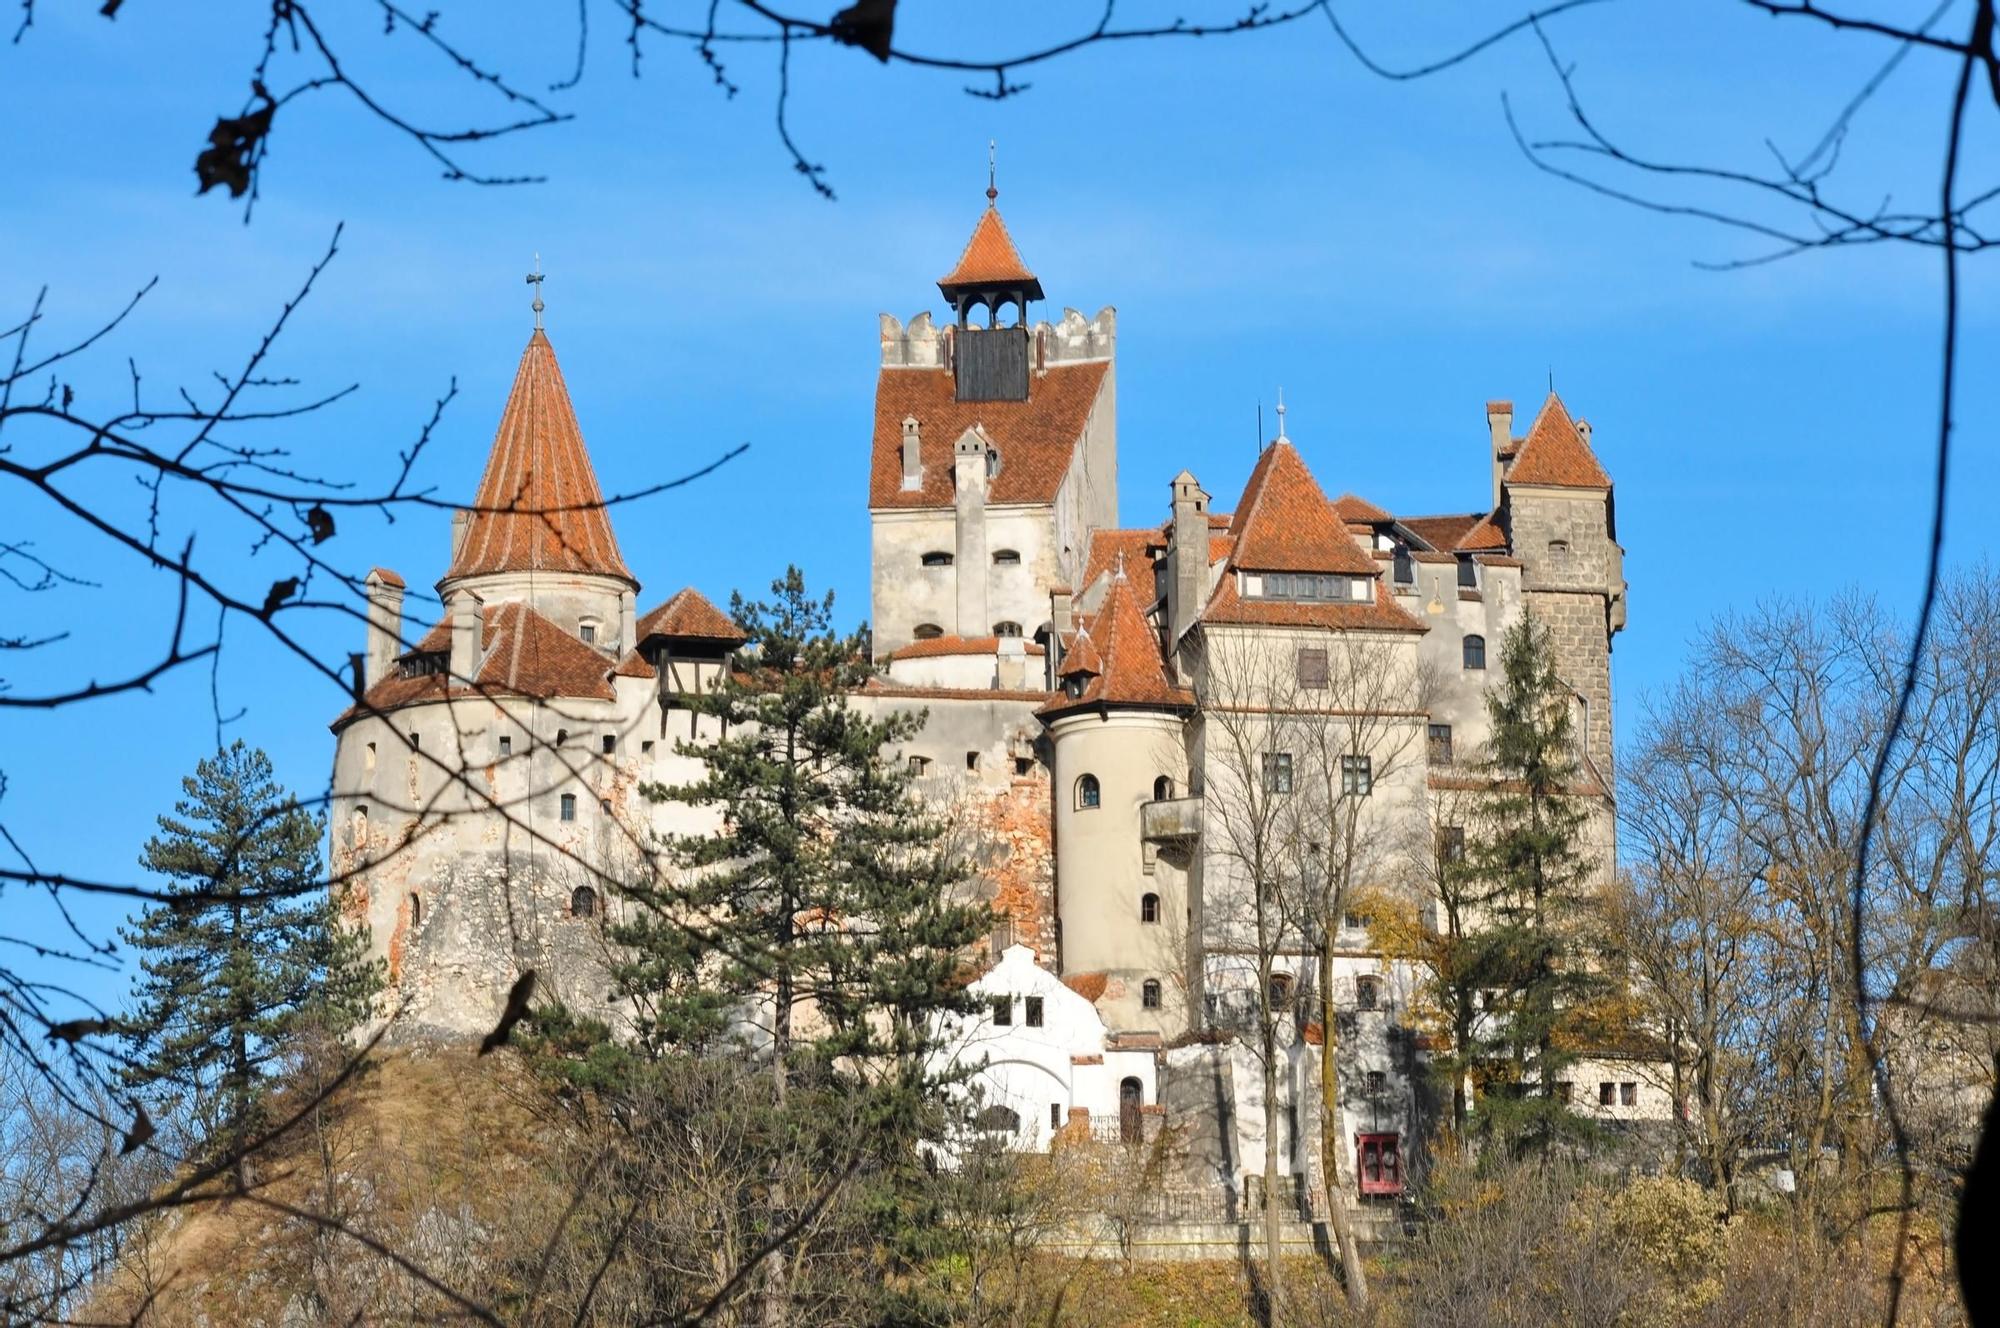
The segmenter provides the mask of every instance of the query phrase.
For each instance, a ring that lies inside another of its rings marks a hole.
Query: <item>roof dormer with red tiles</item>
[[[926,311],[905,322],[883,314],[869,485],[874,573],[871,613],[878,659],[924,637],[1008,635],[995,625],[1018,623],[1030,639],[1046,640],[1049,588],[1079,583],[1093,532],[1116,524],[1115,311],[1105,307],[1093,320],[1067,308],[1060,322],[1029,322],[1029,304],[1044,297],[1042,282],[1022,256],[989,188],[986,207],[938,289],[950,311],[942,326]]]

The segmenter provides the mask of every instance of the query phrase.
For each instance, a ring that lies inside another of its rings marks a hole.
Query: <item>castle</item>
[[[1043,287],[1012,242],[993,193],[941,291],[949,319],[883,317],[868,484],[876,677],[851,699],[856,707],[926,709],[928,724],[898,757],[975,837],[979,887],[1000,918],[978,986],[986,1011],[957,1030],[980,1057],[988,1123],[1030,1149],[1086,1122],[1131,1138],[1184,1126],[1190,1172],[1237,1188],[1277,1148],[1281,1175],[1317,1177],[1325,1144],[1311,1124],[1330,1009],[1338,1022],[1342,1174],[1366,1193],[1395,1193],[1405,1153],[1429,1130],[1421,1035],[1400,1018],[1414,975],[1372,946],[1366,913],[1322,916],[1278,897],[1323,870],[1422,902],[1424,864],[1464,843],[1460,808],[1481,786],[1465,769],[1487,734],[1483,699],[1504,633],[1526,612],[1550,625],[1574,711],[1602,861],[1611,861],[1611,646],[1627,611],[1611,484],[1583,424],[1552,393],[1518,435],[1510,403],[1486,402],[1486,435],[1462,463],[1490,471],[1490,501],[1477,511],[1397,516],[1349,492],[1331,499],[1282,424],[1235,501],[1220,506],[1186,470],[1166,482],[1157,524],[1118,527],[1115,311],[1028,323]],[[640,583],[623,561],[539,308],[473,507],[455,518],[439,622],[406,637],[399,575],[375,569],[356,703],[335,721],[334,862],[392,975],[401,1032],[458,1037],[485,1031],[518,972],[533,966],[550,994],[608,1015],[605,874],[641,861],[655,832],[705,829],[695,809],[646,801],[638,786],[695,774],[675,744],[708,736],[684,698],[711,685],[743,638],[726,614],[690,587],[640,613]],[[1579,1107],[1612,1118],[1659,1117],[1666,1097],[1612,1060],[1581,1065]],[[1242,1023],[1264,989],[1283,1011],[1275,1102],[1266,1102],[1261,1049]]]

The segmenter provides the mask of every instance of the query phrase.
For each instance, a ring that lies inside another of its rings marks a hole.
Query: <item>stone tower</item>
[[[1526,605],[1552,632],[1560,673],[1582,702],[1579,729],[1592,774],[1602,788],[1612,787],[1612,701],[1610,671],[1611,638],[1626,624],[1626,592],[1621,547],[1616,540],[1612,481],[1591,450],[1589,423],[1573,421],[1561,400],[1551,392],[1524,438],[1513,438],[1511,403],[1489,402],[1487,412],[1493,450],[1495,499],[1514,553],[1523,563],[1522,587]]]

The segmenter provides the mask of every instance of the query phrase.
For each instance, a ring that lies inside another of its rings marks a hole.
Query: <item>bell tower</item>
[[[1027,315],[1028,301],[1043,299],[1043,288],[1018,253],[997,210],[997,193],[989,163],[988,204],[955,268],[937,283],[941,292],[954,311],[953,366],[958,401],[1022,401],[1028,399],[1030,342]],[[1011,312],[1012,322],[1002,327],[1002,319]],[[981,324],[976,317],[982,309],[986,320]]]

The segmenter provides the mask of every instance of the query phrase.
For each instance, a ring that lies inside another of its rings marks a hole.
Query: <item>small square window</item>
[[[1025,997],[1024,1004],[1024,1022],[1027,1027],[1043,1027],[1043,998],[1036,996]]]
[[[585,643],[595,643],[596,629],[594,625],[585,623],[580,626],[579,633],[581,641]]]
[[[603,754],[613,754],[616,750],[616,737],[612,734],[603,734],[601,741],[601,746]]]
[[[907,762],[909,775],[920,776],[924,775],[926,768],[930,762],[928,758],[918,755],[911,755]]]
[[[1599,1082],[1599,1105],[1608,1106],[1615,1105],[1616,1085],[1611,1082]]]
[[[1365,1092],[1371,1096],[1378,1096],[1386,1092],[1386,1072],[1379,1070],[1368,1070],[1365,1074]]]
[[[970,750],[965,753],[965,765],[968,772],[977,772],[980,767],[980,753],[976,750]]]
[[[649,754],[653,752],[655,745],[654,740],[642,740],[641,747],[642,754]]]
[[[1637,1084],[1633,1082],[1622,1082],[1619,1089],[1620,1104],[1624,1106],[1635,1106],[1637,1102]]]
[[[1032,757],[1015,757],[1014,762],[1014,769],[1017,777],[1026,777],[1031,773],[1033,765]]]
[[[1013,1000],[1010,996],[995,999],[992,1003],[992,1021],[994,1025],[1004,1027],[1013,1025]]]
[[[612,806],[609,799],[600,799],[600,809],[602,813],[608,814],[612,811]]]
[[[511,754],[511,736],[503,735],[498,738],[498,750],[500,755],[504,757]]]

